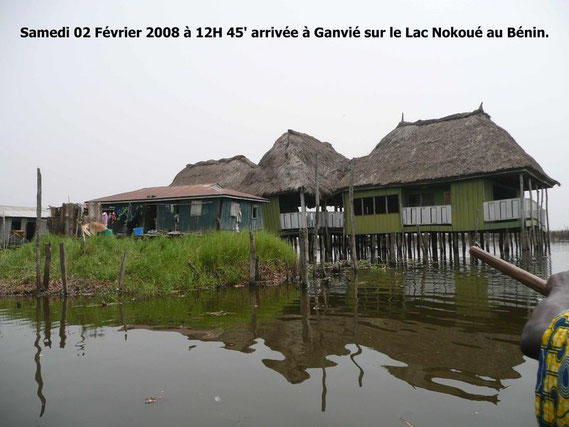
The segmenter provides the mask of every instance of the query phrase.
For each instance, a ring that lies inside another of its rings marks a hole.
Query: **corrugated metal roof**
[[[253,195],[221,187],[217,184],[201,184],[199,185],[191,185],[151,187],[100,198],[92,200],[94,202],[115,202],[138,201],[165,200],[174,199],[195,198],[218,197],[226,197],[253,200],[266,203],[267,199]]]
[[[0,205],[0,216],[20,218],[36,218],[36,207],[26,207],[16,206]],[[50,216],[50,209],[42,209],[42,218],[46,218]]]

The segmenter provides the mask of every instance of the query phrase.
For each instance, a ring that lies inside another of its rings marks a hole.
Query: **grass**
[[[52,235],[42,237],[41,243],[42,257],[42,273],[45,256],[45,244],[50,242],[52,247],[51,281],[59,281],[61,277],[58,249],[59,242],[65,242],[67,256],[68,276],[74,282],[85,284],[99,283],[105,289],[115,286],[123,253],[127,249],[127,263],[124,283],[126,291],[143,295],[165,294],[215,286],[240,284],[248,282],[249,266],[249,233],[211,232],[201,235],[189,235],[178,238],[157,237],[152,239],[117,238],[109,236],[94,236],[87,239],[84,255],[81,240]],[[16,249],[0,251],[0,281],[8,291],[18,285],[35,283],[35,242]],[[294,251],[284,241],[267,232],[256,232],[256,246],[262,280],[284,275],[287,264],[292,266],[296,259]]]

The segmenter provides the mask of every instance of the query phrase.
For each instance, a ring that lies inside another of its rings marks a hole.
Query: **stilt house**
[[[328,206],[330,211],[321,214],[319,221],[320,226],[343,230],[343,214],[341,213],[342,199],[340,194],[335,194],[337,184],[348,169],[349,160],[334,150],[330,143],[320,141],[309,135],[291,130],[289,130],[277,139],[273,146],[262,158],[257,167],[246,175],[240,186],[244,191],[268,198],[269,202],[264,208],[265,229],[279,235],[295,235],[303,224],[301,216],[301,194],[305,201],[306,207],[313,210],[316,205],[315,171],[317,155],[318,165],[320,207]],[[312,227],[315,220],[315,212],[308,212],[307,226]]]
[[[520,231],[523,226],[543,230],[547,229],[547,189],[559,183],[547,175],[538,163],[522,149],[506,131],[495,124],[481,107],[473,112],[452,115],[439,119],[402,122],[379,142],[369,155],[354,161],[353,170],[355,233],[359,235],[376,235],[392,233],[424,231],[429,232],[465,232]],[[351,215],[347,196],[351,178],[348,173],[337,186],[344,196],[347,218]],[[346,221],[346,232],[351,233],[349,221]]]

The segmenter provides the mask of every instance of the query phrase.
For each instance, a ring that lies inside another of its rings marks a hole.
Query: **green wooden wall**
[[[248,201],[229,199],[222,199],[221,230],[234,230],[236,225],[237,218],[230,216],[232,202],[239,202],[242,215],[240,226],[240,230],[246,229],[259,230],[263,228],[263,219],[262,204]],[[257,219],[252,218],[254,204],[257,206]]]
[[[515,228],[520,226],[520,221],[518,220],[503,222],[484,222],[483,202],[493,200],[493,181],[490,179],[480,178],[478,179],[468,180],[451,183],[452,218],[452,231],[457,231],[492,230],[508,228]]]
[[[375,234],[401,232],[401,221],[399,213],[386,214],[368,215],[355,216],[355,226],[356,234]],[[354,199],[368,197],[395,195],[401,196],[401,192],[399,188],[386,188],[382,189],[374,189],[370,190],[354,191]],[[349,193],[345,191],[344,195],[345,217],[345,231],[348,235],[352,232],[349,222],[350,214]]]
[[[274,234],[279,235],[281,230],[280,223],[280,213],[279,200],[278,196],[274,196],[269,198],[269,203],[264,203],[262,206],[264,226],[265,230]]]
[[[501,222],[484,222],[483,202],[494,200],[494,187],[495,181],[489,178],[474,179],[454,182],[450,184],[450,189],[452,212],[452,225],[420,225],[421,230],[426,231],[480,231],[510,228],[516,228],[520,226],[520,220]],[[355,216],[356,234],[377,234],[397,232],[401,231],[400,214],[391,214],[369,215]],[[443,204],[443,192],[448,191],[449,186],[436,184],[431,187],[427,186],[404,188],[389,188],[354,191],[354,199],[365,197],[399,194],[402,202],[403,207],[408,206],[409,195],[424,192],[434,193],[436,206]],[[349,222],[350,209],[348,192],[343,193],[345,212],[345,229],[347,234],[351,233]],[[411,232],[416,231],[417,225],[403,227],[405,231]]]
[[[175,214],[179,215],[178,231],[184,232],[205,231],[218,229],[216,219],[221,205],[221,220],[220,229],[225,230],[235,230],[236,218],[230,216],[231,202],[239,202],[242,215],[240,230],[248,229],[259,230],[263,228],[263,203],[224,198],[202,199],[202,210],[201,215],[190,216],[191,208],[189,200],[173,202],[174,211],[170,208],[170,204],[166,202],[132,203],[130,208],[136,215],[129,223],[129,228],[143,226],[143,205],[156,205],[157,211],[157,229],[173,231],[175,227],[174,220]],[[128,216],[123,214],[111,227],[115,234],[122,232]],[[122,210],[128,208],[130,204],[110,204],[117,210]],[[254,205],[258,206],[256,219],[252,219],[252,209]],[[108,208],[108,204],[102,209]]]

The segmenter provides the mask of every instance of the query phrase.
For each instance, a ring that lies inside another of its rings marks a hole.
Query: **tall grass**
[[[208,287],[216,285],[230,285],[245,282],[248,277],[249,255],[249,233],[211,232],[201,235],[189,235],[178,238],[159,237],[148,239],[117,238],[106,236],[96,236],[87,238],[84,255],[81,240],[55,236],[42,236],[42,264],[44,260],[45,243],[51,242],[52,250],[52,280],[61,279],[58,252],[59,241],[65,242],[67,256],[68,276],[83,282],[114,282],[117,278],[123,252],[127,249],[127,262],[125,280],[125,288],[129,291],[141,294],[159,294]],[[15,284],[30,283],[35,281],[35,244],[28,244],[14,250],[0,251],[0,282]],[[265,271],[278,270],[286,261],[290,266],[295,260],[295,253],[286,243],[274,235],[264,232],[256,232],[256,244],[259,263]]]

